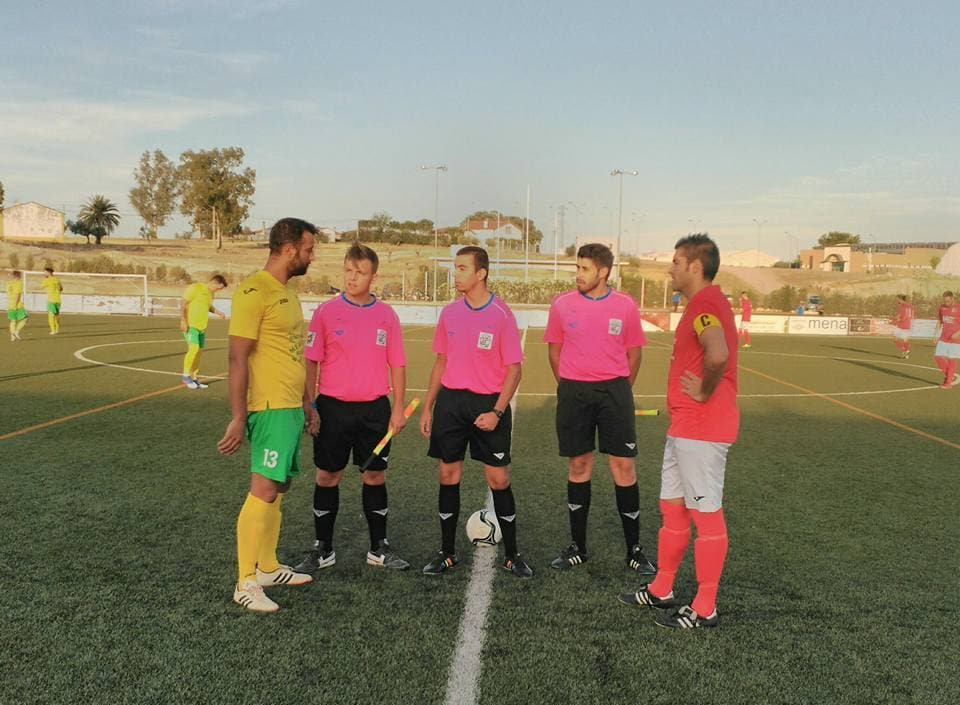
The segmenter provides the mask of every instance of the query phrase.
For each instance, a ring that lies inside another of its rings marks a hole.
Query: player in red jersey
[[[660,508],[664,520],[658,536],[658,573],[653,581],[634,592],[620,595],[620,601],[632,606],[650,606],[665,610],[676,606],[672,585],[689,543],[691,520],[697,529],[694,552],[698,590],[692,603],[658,615],[657,625],[681,629],[717,627],[716,594],[729,543],[721,504],[727,452],[739,432],[739,413],[737,403],[737,331],[731,306],[719,287],[712,284],[720,265],[719,249],[706,234],[693,234],[678,241],[670,272],[673,289],[682,293],[688,304],[676,330],[668,377],[667,401],[670,420],[663,460]]]
[[[740,296],[741,320],[739,328],[739,334],[743,342],[743,348],[751,348],[750,328],[752,317],[752,303],[748,296],[746,291],[741,291]]]
[[[960,377],[957,373],[957,361],[960,357],[960,304],[955,303],[954,294],[950,290],[943,293],[943,304],[939,307],[938,318],[939,335],[935,351],[935,362],[944,374],[944,382],[939,386],[943,389],[950,389],[955,385],[960,383]]]
[[[910,336],[912,324],[914,317],[914,307],[908,300],[907,296],[900,293],[897,297],[898,301],[896,314],[892,322],[895,327],[893,332],[895,345],[900,352],[902,358],[908,359],[910,352]]]

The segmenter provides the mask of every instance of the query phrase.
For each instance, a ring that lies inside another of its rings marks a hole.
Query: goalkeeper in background
[[[224,313],[216,309],[213,305],[214,294],[226,288],[227,282],[222,275],[217,274],[212,276],[206,284],[198,282],[190,285],[185,290],[181,304],[181,313],[180,328],[188,345],[187,353],[184,358],[182,382],[189,389],[204,389],[209,385],[199,382],[199,359],[205,340],[205,335],[210,313],[214,313],[221,319],[225,318]]]
[[[45,290],[47,297],[48,324],[50,329],[50,335],[55,335],[59,333],[60,325],[59,320],[61,304],[61,296],[63,289],[61,282],[54,274],[54,269],[51,267],[45,267],[47,275],[41,283],[41,287]]]

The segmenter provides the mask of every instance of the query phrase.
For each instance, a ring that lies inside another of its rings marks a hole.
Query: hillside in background
[[[204,279],[214,272],[225,274],[232,283],[261,267],[268,254],[266,243],[245,241],[227,242],[219,253],[211,241],[174,240],[109,239],[100,247],[81,243],[22,244],[0,240],[0,266],[40,269],[49,262],[58,270],[67,271],[82,263],[140,269],[148,275],[152,292],[158,294],[179,294],[186,280]],[[935,298],[945,289],[960,288],[960,278],[937,275],[930,270],[899,273],[853,274],[772,268],[722,267],[717,282],[729,295],[745,290],[762,297],[786,286],[812,293],[865,297],[893,295],[902,292],[916,292]],[[375,244],[381,261],[375,289],[398,299],[404,286],[409,298],[424,290],[424,275],[431,276],[433,247]],[[302,288],[308,293],[321,295],[329,292],[329,285],[340,287],[342,258],[347,245],[343,243],[318,244],[316,258],[308,274],[310,284]],[[668,267],[667,263],[633,260],[623,268],[625,277],[646,278],[661,298]],[[530,269],[530,282],[552,285],[553,271]],[[523,282],[523,267],[502,267],[501,278]],[[552,255],[531,256],[531,261],[552,264]],[[572,282],[572,274],[560,271],[558,280]],[[560,262],[574,263],[572,258],[561,257]],[[657,301],[647,296],[647,308]],[[491,263],[492,275],[496,278],[495,263]],[[439,255],[446,256],[449,250],[440,250]]]

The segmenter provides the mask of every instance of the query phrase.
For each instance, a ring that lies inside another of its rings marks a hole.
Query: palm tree
[[[96,240],[96,244],[100,246],[102,238],[111,234],[116,228],[120,221],[120,216],[116,205],[103,195],[95,195],[80,209],[78,216],[78,221]]]

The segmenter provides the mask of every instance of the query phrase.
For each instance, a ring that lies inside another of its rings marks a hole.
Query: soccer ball
[[[501,531],[496,517],[494,513],[485,509],[474,512],[468,519],[465,527],[468,537],[475,546],[494,546],[500,542],[501,536]]]

